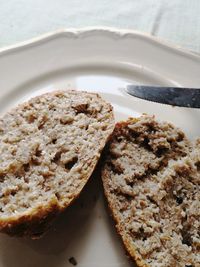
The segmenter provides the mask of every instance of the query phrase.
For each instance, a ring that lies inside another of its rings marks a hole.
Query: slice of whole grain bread
[[[44,232],[47,226],[57,214],[65,209],[78,196],[91,175],[96,165],[107,139],[112,132],[114,127],[114,119],[111,105],[105,102],[99,95],[80,91],[65,91],[45,94],[32,99],[6,114],[0,120],[0,231],[12,235],[38,237]]]
[[[102,177],[105,193],[109,207],[116,223],[116,228],[122,239],[125,247],[132,259],[134,259],[139,266],[152,267],[200,267],[200,193],[199,189],[200,181],[200,141],[197,141],[195,145],[192,145],[181,130],[168,123],[156,121],[154,117],[145,115],[141,117],[117,124],[105,151],[105,160],[102,171]]]

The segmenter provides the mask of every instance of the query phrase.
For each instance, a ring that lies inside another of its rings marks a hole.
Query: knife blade
[[[126,87],[126,92],[131,95],[136,97],[139,98],[150,101],[169,105],[176,106],[192,108],[200,108],[200,88],[194,88],[172,87],[155,86],[139,85],[133,85],[131,84]]]

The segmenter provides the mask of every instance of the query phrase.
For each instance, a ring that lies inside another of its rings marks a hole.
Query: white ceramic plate
[[[110,29],[84,29],[82,30],[66,30],[47,35],[24,43],[17,46],[5,49],[0,52],[0,114],[21,102],[39,94],[57,89],[78,89],[99,92],[102,96],[113,104],[117,121],[132,116],[137,116],[143,113],[155,114],[158,118],[170,121],[181,127],[192,139],[200,135],[199,121],[200,117],[200,110],[180,108],[151,103],[128,96],[124,91],[125,86],[129,83],[172,85],[200,87],[200,57],[162,43],[152,37],[131,31]],[[68,261],[71,257],[75,258],[79,267],[125,267],[132,266],[128,261],[107,212],[101,191],[101,185],[97,179],[92,179],[89,183],[78,201],[71,207],[57,220],[52,229],[45,237],[37,241],[17,239],[0,235],[0,266],[15,267],[39,267],[43,266],[54,267],[74,266]]]

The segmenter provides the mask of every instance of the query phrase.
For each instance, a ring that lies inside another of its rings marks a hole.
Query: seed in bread
[[[127,251],[139,266],[148,267],[200,267],[200,193],[199,189],[200,181],[200,140],[193,146],[187,139],[181,130],[166,122],[157,122],[154,117],[146,115],[136,119],[129,119],[128,121],[117,124],[106,149],[105,161],[102,173],[103,185],[110,209],[115,220],[117,230],[121,237]]]
[[[99,158],[108,137],[112,132],[114,127],[114,119],[111,105],[105,102],[100,96],[96,94],[78,91],[68,91],[45,94],[32,99],[6,114],[0,120],[0,227],[0,231],[13,235],[23,236],[28,235],[34,237],[38,236],[43,233],[48,223],[54,218],[56,214],[65,209],[79,194],[91,175]]]

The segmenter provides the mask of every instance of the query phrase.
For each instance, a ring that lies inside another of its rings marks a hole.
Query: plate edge
[[[187,57],[193,60],[197,60],[200,65],[200,55],[194,53],[177,45],[175,45],[158,37],[156,37],[148,33],[138,31],[129,29],[125,29],[110,27],[85,27],[81,28],[67,28],[61,29],[54,31],[49,32],[32,38],[18,43],[0,48],[0,56],[16,51],[20,49],[26,48],[30,46],[37,45],[41,42],[50,40],[63,35],[68,38],[75,38],[75,39],[89,36],[93,34],[106,34],[111,36],[114,38],[123,38],[127,37],[136,38],[136,37],[141,38],[156,45],[160,45],[162,47],[173,51],[177,53]]]

